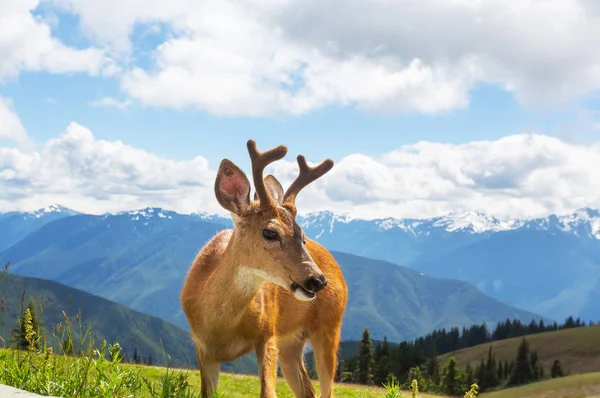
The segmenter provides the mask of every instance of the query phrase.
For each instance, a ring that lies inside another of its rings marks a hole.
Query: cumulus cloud
[[[59,137],[46,142],[40,152],[27,153],[11,148],[0,148],[0,184],[3,188],[0,194],[0,207],[6,209],[11,207],[29,209],[53,203],[61,203],[68,207],[93,212],[112,211],[149,206],[160,206],[187,211],[199,209],[206,203],[208,210],[217,210],[210,199],[214,175],[204,158],[198,157],[188,161],[176,161],[162,158],[119,142],[96,140],[90,130],[76,123],[71,123]]]
[[[11,101],[6,98],[0,97],[0,139],[10,140],[15,142],[23,148],[31,148],[33,144],[29,138],[26,131],[19,118],[15,112]]]
[[[107,58],[102,50],[93,48],[77,49],[65,45],[52,36],[50,25],[52,21],[47,19],[37,18],[31,13],[39,5],[39,0],[2,0],[0,6],[0,84],[8,78],[17,76],[22,70],[39,71],[47,71],[53,73],[82,72],[97,75],[101,73],[115,73],[116,67],[114,63]]]
[[[338,160],[330,172],[303,190],[297,199],[300,212],[327,210],[347,213],[360,218],[408,217],[415,218],[439,216],[450,212],[479,211],[501,218],[517,217],[526,218],[573,211],[582,207],[596,207],[600,200],[600,142],[585,146],[572,144],[544,135],[525,134],[509,136],[493,141],[475,141],[458,145],[444,144],[424,141],[404,146],[376,158],[360,154],[352,154]],[[210,165],[202,155],[189,160],[166,159],[118,141],[96,140],[89,129],[72,122],[61,135],[44,143],[40,151],[26,151],[15,148],[0,148],[0,211],[15,210],[29,210],[56,203],[82,211],[98,213],[157,206],[183,212],[202,211],[226,214],[214,197],[213,185],[218,164]],[[298,169],[294,158],[290,156],[269,166],[265,172],[275,174],[285,188],[297,177]],[[307,155],[309,163],[320,161]]]
[[[125,93],[147,105],[182,108],[191,106],[222,115],[245,115],[300,114],[328,106],[349,105],[371,112],[387,113],[414,112],[433,114],[464,108],[469,104],[469,91],[479,83],[495,84],[512,93],[525,105],[539,107],[560,105],[600,89],[600,52],[592,51],[600,34],[600,10],[595,0],[520,1],[509,4],[502,0],[474,1],[461,0],[403,1],[334,0],[326,2],[310,0],[246,0],[233,2],[228,0],[149,2],[137,0],[53,0],[54,4],[78,15],[84,32],[99,44],[106,45],[126,60],[134,48],[131,39],[135,25],[168,26],[162,42],[154,49],[151,62],[128,67],[120,82]]]

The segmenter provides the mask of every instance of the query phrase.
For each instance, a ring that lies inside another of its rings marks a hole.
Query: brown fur
[[[201,249],[188,272],[181,294],[181,303],[190,325],[192,337],[196,345],[203,397],[210,397],[218,386],[219,363],[233,360],[254,349],[257,355],[262,398],[275,398],[276,363],[279,356],[282,371],[296,397],[316,397],[303,363],[303,350],[306,340],[310,341],[314,351],[322,397],[333,397],[332,389],[343,314],[347,303],[347,286],[341,271],[333,256],[321,245],[305,237],[295,220],[296,210],[294,200],[297,193],[309,179],[294,184],[294,191],[284,196],[281,186],[272,175],[262,180],[264,166],[275,159],[264,159],[259,156],[283,157],[287,150],[281,146],[263,154],[257,153],[255,145],[251,140],[248,145],[254,163],[257,158],[253,171],[255,181],[265,181],[253,202],[249,200],[249,183],[244,173],[226,158],[222,161],[215,184],[215,193],[220,204],[231,212],[235,225],[235,229],[220,232]],[[297,289],[295,297],[293,282],[305,288],[306,279],[322,275],[326,278],[327,284],[311,301]],[[262,231],[266,228],[276,231],[279,238],[274,241],[263,238]],[[313,170],[300,170],[307,173]]]

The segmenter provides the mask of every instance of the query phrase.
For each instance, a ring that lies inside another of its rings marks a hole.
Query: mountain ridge
[[[299,224],[309,227],[322,222],[332,226],[336,224],[365,223],[372,223],[384,230],[395,229],[407,231],[417,235],[425,233],[427,227],[441,228],[448,232],[465,231],[472,233],[498,232],[526,228],[550,229],[555,228],[566,232],[570,231],[579,232],[582,226],[589,225],[589,234],[600,241],[600,209],[595,209],[588,207],[583,207],[571,212],[560,215],[553,213],[545,217],[519,218],[498,218],[479,211],[451,212],[439,216],[419,218],[401,218],[389,217],[368,219],[356,217],[346,213],[338,213],[327,210],[311,212],[300,212],[298,216]],[[231,218],[220,214],[197,211],[184,213],[159,207],[147,207],[121,211],[97,214],[75,211],[58,204],[53,204],[30,212],[19,212],[15,211],[0,213],[0,217],[11,214],[29,215],[38,218],[43,214],[63,212],[70,215],[83,214],[108,216],[129,214],[129,215],[147,218],[154,214],[168,218],[173,215],[197,217],[204,220],[210,220],[230,224]]]
[[[0,261],[11,261],[13,272],[27,276],[35,276],[57,281],[104,297],[134,309],[167,319],[186,329],[187,324],[179,302],[179,292],[191,264],[198,250],[217,232],[227,226],[204,220],[200,217],[184,216],[153,210],[149,211],[98,216],[82,214],[50,222],[0,254]],[[338,258],[348,283],[352,286],[350,302],[344,338],[359,338],[365,325],[381,325],[373,331],[398,340],[416,337],[438,326],[470,325],[489,318],[493,322],[510,317],[522,317],[526,321],[539,316],[492,300],[466,282],[439,280],[391,263],[350,254],[332,251]],[[455,308],[447,306],[451,299],[456,300]],[[485,303],[485,308],[478,310],[476,303]],[[439,296],[445,291],[448,296]]]

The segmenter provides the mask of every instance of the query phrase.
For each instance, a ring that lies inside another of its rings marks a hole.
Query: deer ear
[[[215,193],[217,200],[222,207],[239,216],[243,215],[250,204],[250,184],[248,179],[244,172],[232,162],[227,159],[223,159],[220,164],[215,182]]]
[[[264,178],[266,188],[273,199],[280,205],[282,204],[283,200],[284,192],[282,186],[278,180],[271,173]]]
[[[269,174],[264,178],[265,184],[266,189],[274,200],[280,205],[283,203],[283,198],[284,194],[282,186],[279,182],[273,175]],[[258,201],[259,197],[257,192],[254,192],[254,201]]]

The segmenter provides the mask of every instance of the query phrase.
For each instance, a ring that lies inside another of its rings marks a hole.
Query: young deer
[[[296,397],[317,397],[303,363],[303,350],[306,340],[310,341],[314,351],[322,397],[333,397],[332,389],[337,363],[337,354],[343,314],[347,303],[347,286],[339,266],[329,252],[319,244],[307,238],[295,220],[297,213],[295,199],[300,190],[329,171],[334,165],[329,158],[316,167],[309,167],[301,154],[297,157],[300,174],[285,193],[275,176],[269,175],[263,179],[263,171],[267,165],[286,156],[287,148],[282,145],[262,153],[258,152],[255,141],[249,140],[247,144],[252,164],[253,179],[256,191],[254,201],[250,200],[250,184],[244,172],[228,159],[222,159],[215,182],[215,195],[221,206],[231,212],[235,227],[218,233],[201,249],[190,268],[181,292],[181,303],[188,320],[195,345],[201,378],[201,393],[203,397],[211,397],[217,387],[221,362],[233,360],[255,349],[258,364],[262,398],[275,398],[276,366],[278,358],[283,373]]]

